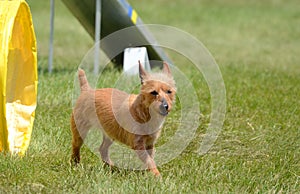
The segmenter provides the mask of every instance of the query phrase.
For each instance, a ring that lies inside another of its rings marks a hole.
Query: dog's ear
[[[163,73],[171,77],[172,77],[171,71],[169,66],[167,62],[163,62]]]
[[[148,75],[148,74],[144,69],[140,61],[138,61],[139,65],[139,75],[141,82],[141,84],[143,84],[145,79]]]

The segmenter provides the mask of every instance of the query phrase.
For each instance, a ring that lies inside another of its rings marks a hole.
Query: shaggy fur
[[[150,74],[145,71],[140,63],[139,66],[139,74],[141,81],[141,86],[140,95],[128,94],[119,90],[111,88],[106,88],[94,90],[90,87],[83,70],[79,69],[78,74],[81,89],[81,93],[77,101],[71,117],[72,143],[72,155],[71,160],[78,164],[80,160],[80,149],[87,134],[88,130],[92,127],[96,127],[101,129],[103,133],[103,141],[99,149],[102,160],[113,167],[113,163],[110,159],[108,151],[109,148],[115,140],[124,144],[135,150],[138,156],[141,160],[152,173],[158,176],[160,174],[154,161],[154,145],[160,134],[160,131],[166,117],[172,108],[175,97],[176,90],[174,81],[167,63],[164,63],[162,72],[158,73]]]

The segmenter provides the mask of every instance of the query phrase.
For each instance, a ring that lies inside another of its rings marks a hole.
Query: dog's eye
[[[171,94],[173,92],[171,90],[167,90],[167,94]]]
[[[150,94],[154,96],[157,96],[158,94],[158,92],[154,90],[154,92],[153,90]]]

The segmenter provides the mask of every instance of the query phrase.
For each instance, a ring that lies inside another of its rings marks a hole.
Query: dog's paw
[[[80,162],[80,157],[72,156],[71,157],[70,162],[69,160],[70,165],[75,166],[77,166]]]
[[[153,175],[154,174],[155,177],[161,178],[161,175],[157,168],[152,168],[154,169],[150,169],[150,171]]]

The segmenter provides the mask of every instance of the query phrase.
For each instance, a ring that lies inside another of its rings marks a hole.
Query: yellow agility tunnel
[[[0,88],[1,92],[0,97],[0,152],[22,155],[24,155],[29,145],[34,120],[37,101],[37,85],[38,81],[37,68],[37,61],[36,40],[30,10],[28,4],[23,0],[0,0]]]

